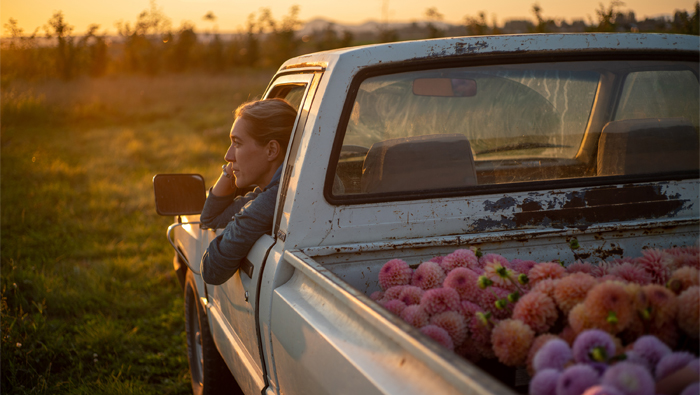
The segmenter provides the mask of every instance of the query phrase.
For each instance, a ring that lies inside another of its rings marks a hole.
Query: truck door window
[[[333,196],[350,198],[376,194],[474,189],[485,186],[618,175],[647,174],[699,170],[689,146],[698,150],[698,91],[697,64],[690,62],[649,61],[588,61],[484,66],[414,71],[372,76],[361,81],[353,100],[345,131],[336,162],[330,165],[335,172],[332,186],[327,189]],[[648,149],[659,146],[664,141],[667,152],[657,157],[666,161],[680,153],[687,159],[682,166],[670,165],[656,169],[639,165]],[[596,130],[588,125],[594,111],[615,115]],[[596,100],[601,91],[612,97]],[[601,89],[600,84],[622,87]],[[599,103],[607,103],[603,109]]]

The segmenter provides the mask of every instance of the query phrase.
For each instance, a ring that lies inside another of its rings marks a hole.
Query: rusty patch
[[[529,198],[525,198],[522,204],[518,205],[519,208],[524,212],[537,211],[541,211],[543,208],[540,202],[534,200]]]
[[[494,202],[487,200],[484,203],[484,209],[487,211],[494,212],[500,210],[505,210],[516,206],[516,200],[512,197],[504,197]]]

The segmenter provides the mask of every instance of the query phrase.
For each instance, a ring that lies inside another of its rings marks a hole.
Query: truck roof
[[[697,36],[647,33],[575,33],[573,34],[527,34],[484,36],[469,36],[411,41],[377,44],[345,48],[303,55],[288,60],[280,67],[279,72],[286,72],[296,69],[320,68],[331,69],[340,62],[345,66],[355,68],[388,63],[484,54],[563,52],[638,51],[671,51],[675,52],[698,51],[700,47],[700,40]]]

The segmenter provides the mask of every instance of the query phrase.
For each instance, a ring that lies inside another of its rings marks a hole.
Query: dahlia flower
[[[698,338],[700,331],[700,286],[692,286],[687,289],[678,296],[678,304],[679,308],[677,316],[678,327],[689,336],[693,338]]]
[[[516,366],[524,364],[526,361],[528,352],[535,335],[531,328],[519,320],[508,319],[498,323],[492,331],[491,340],[494,352],[501,363],[510,366]]]
[[[446,311],[458,311],[461,307],[459,295],[453,288],[438,288],[436,289],[431,289],[425,292],[422,297],[419,305],[431,316]]]
[[[591,366],[584,364],[578,364],[569,367],[561,374],[557,382],[557,395],[582,395],[588,388],[599,384],[600,379],[596,370]]]
[[[574,342],[572,349],[575,362],[581,363],[604,362],[615,355],[616,349],[615,343],[611,335],[599,329],[590,329],[580,333]]]
[[[539,282],[546,279],[557,279],[563,277],[566,273],[566,269],[557,263],[551,262],[543,262],[535,265],[528,273],[528,277],[533,287]]]
[[[544,369],[536,374],[529,383],[529,394],[548,395],[557,395],[556,389],[558,380],[562,373],[560,371],[553,369]]]
[[[603,329],[613,334],[620,333],[631,321],[633,316],[632,307],[632,302],[629,295],[621,284],[614,282],[605,282],[595,286],[589,292],[584,302],[587,317],[590,323],[597,328]]]
[[[447,331],[441,328],[434,325],[427,325],[419,329],[422,333],[433,339],[444,347],[450,350],[454,350],[454,344],[452,340]]]
[[[441,267],[435,262],[428,261],[420,264],[413,274],[411,281],[411,285],[417,286],[424,290],[427,290],[437,288],[441,286],[445,278],[445,274]]]
[[[416,328],[420,328],[428,325],[430,317],[420,305],[409,305],[402,311],[401,316],[402,319],[411,325]]]
[[[520,320],[532,328],[537,333],[541,333],[545,332],[556,322],[558,315],[555,302],[551,298],[544,294],[536,291],[531,291],[519,299],[514,308],[512,318]]]
[[[673,257],[657,249],[648,249],[642,251],[643,256],[636,259],[636,263],[651,275],[653,282],[657,284],[666,284],[670,275],[670,269],[673,262]]]
[[[455,311],[446,311],[432,316],[430,319],[430,325],[435,325],[445,330],[450,336],[455,346],[461,345],[467,337],[467,320],[459,313]]]
[[[554,299],[563,313],[568,315],[569,311],[577,304],[585,300],[588,291],[594,287],[597,283],[596,279],[589,274],[581,273],[573,273],[559,280],[554,289]]]
[[[533,370],[537,372],[548,368],[560,370],[561,371],[573,358],[573,354],[570,346],[566,342],[559,338],[555,338],[548,341],[543,345],[535,355],[532,361]]]
[[[459,268],[454,269],[448,274],[443,283],[443,286],[455,289],[462,300],[468,300],[472,301],[476,300],[477,296],[480,291],[478,284],[479,275],[467,268],[457,267]]]
[[[478,259],[474,253],[474,252],[468,249],[458,249],[444,257],[440,263],[440,265],[446,273],[447,273],[454,269],[459,267],[466,268],[473,268],[479,265]]]
[[[413,271],[406,262],[400,259],[392,259],[383,265],[378,275],[379,283],[383,290],[386,290],[394,286],[409,284],[413,275]]]
[[[619,362],[608,369],[603,376],[602,385],[611,385],[627,395],[655,395],[655,383],[653,378],[649,372],[644,368],[636,364],[625,362]]]
[[[551,340],[555,339],[559,339],[556,335],[549,333],[538,335],[534,340],[528,352],[528,355],[526,365],[528,373],[532,378],[535,375],[536,371],[533,364],[534,359],[537,353],[545,344]]]

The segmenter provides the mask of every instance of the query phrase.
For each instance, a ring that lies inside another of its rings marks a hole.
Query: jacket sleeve
[[[239,267],[241,262],[247,255],[254,243],[263,235],[271,232],[276,198],[278,188],[270,188],[245,203],[238,213],[233,216],[233,220],[227,224],[224,232],[212,241],[202,259],[202,275],[205,282],[214,285],[220,285],[232,277]]]
[[[239,196],[234,199],[232,195],[220,197],[212,194],[211,187],[200,217],[202,224],[211,229],[218,229],[225,228],[232,219],[235,214],[240,211],[243,206],[255,198],[259,194],[259,190],[250,192],[244,196]]]

